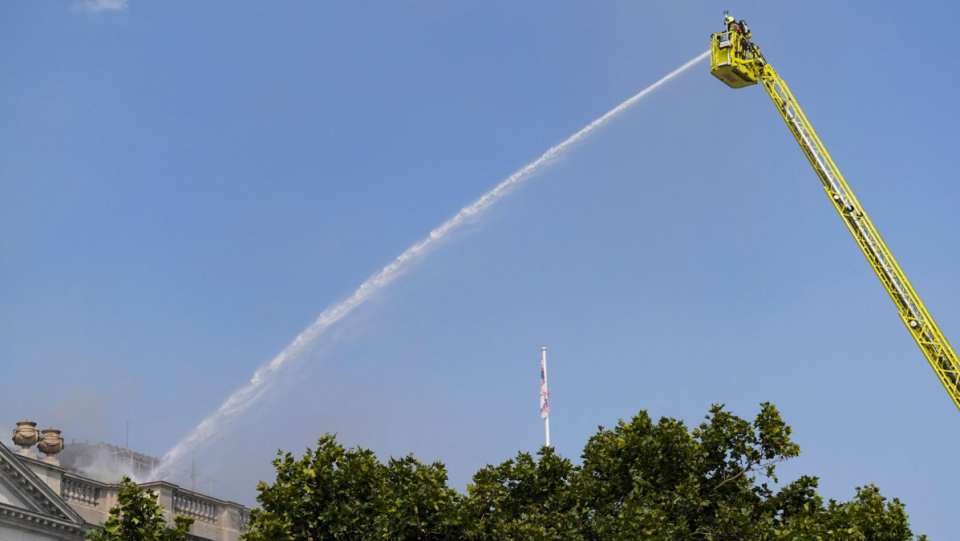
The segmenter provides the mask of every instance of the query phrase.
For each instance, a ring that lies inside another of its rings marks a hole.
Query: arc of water
[[[658,88],[710,55],[708,51],[697,56],[592,122],[533,161],[511,175],[471,204],[464,207],[454,216],[432,231],[429,235],[406,250],[392,262],[361,284],[355,292],[346,299],[325,309],[313,323],[303,331],[283,350],[269,362],[256,371],[249,383],[237,390],[219,407],[165,454],[156,473],[162,477],[183,457],[215,435],[220,424],[245,411],[260,399],[274,383],[276,373],[300,353],[329,327],[350,313],[397,277],[410,262],[421,257],[454,230],[498,201],[537,169],[546,164],[584,137]]]

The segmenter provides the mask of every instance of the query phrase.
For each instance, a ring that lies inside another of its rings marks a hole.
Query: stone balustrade
[[[216,523],[218,516],[218,511],[217,506],[214,502],[204,498],[193,495],[189,495],[180,491],[175,491],[173,495],[174,509],[175,513],[202,521],[212,523]]]
[[[47,484],[43,490],[31,484],[26,490],[43,503],[44,508],[29,511],[1,505],[0,529],[4,528],[11,512],[19,514],[12,520],[41,524],[49,516],[59,534],[49,539],[79,540],[85,530],[109,520],[110,509],[117,506],[120,486],[114,482],[104,482],[87,477],[81,472],[82,468],[70,466],[76,461],[61,465],[57,460],[39,459],[29,448],[14,455],[0,443],[0,449],[9,454],[9,460],[0,460],[0,475],[30,483],[37,481]],[[162,507],[164,520],[172,521],[175,515],[182,515],[196,520],[190,528],[189,539],[217,541],[238,541],[249,520],[249,510],[242,505],[186,489],[167,481],[139,482],[139,488],[152,493]],[[24,421],[18,424],[16,435],[18,445],[24,446],[36,443],[35,422]],[[60,451],[63,444],[58,429],[44,430],[48,441],[41,450],[51,455]],[[71,509],[72,522],[66,523],[55,517],[65,516],[66,507],[57,502],[56,493]],[[35,537],[32,532],[28,537],[19,536],[14,539],[47,539],[47,536]],[[144,457],[131,451],[119,449],[137,460]],[[24,472],[32,472],[31,478],[24,481]],[[50,499],[43,496],[47,489],[51,490]],[[7,501],[4,496],[0,490],[0,501]],[[0,535],[0,541],[6,541],[8,536]]]
[[[101,494],[101,488],[97,485],[78,478],[67,476],[63,476],[61,483],[61,496],[69,502],[77,502],[84,505],[95,507],[99,505]]]
[[[154,481],[140,484],[141,489],[154,492],[158,496],[158,501],[165,509],[164,516],[171,521],[174,515],[181,515],[195,519],[190,531],[193,539],[208,539],[220,541],[236,541],[249,520],[249,510],[238,504],[188,490],[163,481]],[[116,484],[104,483],[70,473],[64,473],[59,485],[62,498],[90,524],[99,524],[108,519],[110,508],[117,504],[118,488]],[[38,465],[43,462],[35,461]]]

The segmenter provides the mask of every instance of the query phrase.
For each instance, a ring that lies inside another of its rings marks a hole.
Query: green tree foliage
[[[474,540],[522,539],[530,541],[576,539],[579,526],[577,511],[578,503],[570,484],[571,478],[577,470],[569,460],[558,457],[552,448],[543,447],[538,454],[540,460],[536,462],[530,454],[521,453],[514,459],[497,466],[486,466],[475,475],[460,506],[460,511],[463,528],[463,539]]]
[[[721,406],[714,406],[706,422],[691,432],[678,420],[663,418],[656,425],[644,411],[628,422],[621,421],[613,430],[602,430],[585,445],[583,470],[578,474],[576,491],[589,511],[584,520],[587,539],[710,539],[728,537],[758,538],[759,532],[771,525],[766,519],[777,517],[776,501],[766,484],[756,484],[757,473],[773,480],[777,462],[799,455],[799,447],[790,441],[790,431],[772,405],[765,404],[753,423],[725,412]],[[791,494],[806,494],[802,486],[788,485]],[[802,485],[811,481],[805,478],[797,481]]]
[[[780,486],[776,474],[777,464],[799,455],[800,449],[775,407],[764,403],[753,421],[740,418],[715,405],[700,426],[691,430],[679,421],[665,417],[655,423],[644,411],[610,429],[601,428],[586,444],[579,467],[544,446],[535,457],[525,452],[499,465],[482,468],[462,496],[446,486],[446,472],[441,464],[424,465],[410,457],[381,464],[369,449],[345,450],[328,434],[298,462],[288,453],[273,461],[278,473],[275,483],[258,485],[261,508],[252,512],[247,541],[396,540],[453,540],[609,541],[628,540],[913,541],[903,504],[898,500],[887,501],[873,485],[858,489],[852,502],[824,501],[817,493],[817,478],[804,476]]]
[[[320,439],[315,450],[308,449],[302,459],[296,460],[288,453],[273,461],[278,476],[272,486],[262,482],[258,485],[260,508],[251,512],[249,530],[243,538],[249,541],[406,540],[444,540],[457,538],[457,492],[447,486],[447,475],[442,463],[426,465],[412,457],[391,460],[383,465],[371,451],[363,449],[345,449],[336,442],[334,436],[327,435]]]
[[[186,541],[186,535],[195,520],[179,515],[175,517],[173,527],[168,526],[163,517],[163,508],[158,502],[158,496],[152,491],[140,489],[133,481],[125,477],[119,485],[117,506],[110,509],[108,520],[86,534],[89,541]]]
[[[842,503],[830,500],[826,508],[820,507],[822,500],[819,496],[813,496],[810,504],[788,518],[775,533],[774,539],[840,541],[899,541],[913,539],[903,504],[896,498],[889,502],[874,485],[856,488],[857,495],[853,501]],[[918,541],[926,541],[926,536],[920,535]]]

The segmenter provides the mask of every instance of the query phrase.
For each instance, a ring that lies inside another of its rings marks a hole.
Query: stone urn
[[[38,450],[48,455],[41,460],[52,464],[59,465],[59,460],[53,456],[63,450],[64,446],[64,441],[60,430],[51,428],[42,430],[42,435],[38,446]]]
[[[23,448],[17,452],[21,455],[36,458],[36,456],[30,448],[38,442],[40,433],[36,428],[37,423],[29,420],[17,422],[17,426],[13,431],[13,440],[15,444]]]

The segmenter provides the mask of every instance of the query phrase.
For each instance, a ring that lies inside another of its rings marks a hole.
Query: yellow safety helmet
[[[728,15],[725,17],[724,24],[729,24],[735,21],[735,19],[731,16]]]

